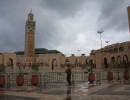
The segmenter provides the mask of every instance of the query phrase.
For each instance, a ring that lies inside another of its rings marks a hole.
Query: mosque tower
[[[28,13],[28,18],[26,22],[25,31],[25,53],[24,51],[25,56],[26,64],[32,64],[35,60],[35,27],[34,14],[33,15],[32,10],[31,8],[29,15]]]

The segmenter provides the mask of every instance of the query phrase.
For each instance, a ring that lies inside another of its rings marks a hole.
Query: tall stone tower
[[[28,18],[26,22],[25,31],[25,60],[26,64],[32,64],[35,60],[35,27],[34,14],[33,15],[32,10],[31,8],[29,15],[28,13]]]
[[[127,9],[128,14],[128,18],[129,28],[129,34],[130,32],[130,5]]]

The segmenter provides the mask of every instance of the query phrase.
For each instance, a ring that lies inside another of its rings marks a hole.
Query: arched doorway
[[[121,62],[121,56],[117,56],[117,67],[120,67],[118,68],[122,67]]]
[[[128,57],[129,56],[125,55],[123,57],[123,63],[124,67],[128,67],[129,65],[128,61]]]
[[[57,68],[57,61],[58,60],[54,59],[52,61],[52,71],[56,66]]]
[[[105,68],[108,68],[107,58],[104,58],[104,64]]]
[[[75,64],[76,67],[79,67],[80,64],[79,61],[80,63],[79,59],[76,59]]]
[[[123,56],[123,61],[129,62],[128,61],[128,56],[126,55]]]
[[[85,63],[85,67],[88,67],[89,65],[89,59],[86,59]]]
[[[70,63],[69,59],[66,59],[65,62],[65,66],[68,66],[66,65]]]
[[[117,66],[115,57],[113,56],[111,59],[111,66],[109,67],[113,68],[116,68]]]
[[[7,61],[7,67],[13,68],[13,59],[11,58],[10,57]]]
[[[89,59],[86,59],[86,63],[87,65],[89,61],[87,60]]]
[[[115,57],[112,57],[111,60],[112,62],[115,61]]]

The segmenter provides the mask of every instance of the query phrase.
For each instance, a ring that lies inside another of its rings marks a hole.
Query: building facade
[[[126,41],[128,42],[118,43],[117,43],[110,45],[104,47],[104,48],[97,50],[92,50],[90,55],[92,60],[93,60],[93,62],[96,68],[100,69],[105,68],[111,68],[109,67],[116,68],[121,68],[125,67],[125,64],[127,64],[127,66],[130,66],[130,51],[129,53],[130,49],[130,41]],[[112,64],[114,61],[115,65],[113,67]]]
[[[130,66],[130,41],[128,41],[121,43],[117,43],[110,45],[104,47],[104,48],[96,50],[92,50],[89,56],[87,56],[84,54],[83,54],[80,56],[75,56],[73,53],[70,57],[66,57],[64,54],[57,50],[50,50],[43,48],[35,48],[35,26],[36,22],[34,20],[34,15],[31,10],[29,14],[26,22],[25,31],[25,51],[18,51],[14,53],[1,53],[0,56],[0,66],[4,66],[9,67],[13,69],[17,68],[17,67],[21,66],[25,68],[30,68],[30,67],[34,62],[38,62],[43,69],[46,68],[51,69],[49,70],[60,69],[65,68],[68,63],[69,63],[72,68],[86,68],[90,66],[92,64],[94,68],[100,69],[112,67],[115,68],[122,68],[126,65]],[[130,19],[130,12],[128,7],[128,13],[129,19]],[[112,66],[113,64],[111,63],[114,63],[114,66]]]

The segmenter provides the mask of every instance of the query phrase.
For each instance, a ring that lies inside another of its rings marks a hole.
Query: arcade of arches
[[[47,60],[46,57],[48,56],[44,56],[45,58],[43,59],[42,57],[42,60],[36,59],[37,62],[39,62],[41,67],[50,68],[52,70],[54,70],[56,68],[65,68],[67,66],[68,62],[72,68],[81,68],[79,67],[84,68],[91,66],[90,61],[92,61],[93,67],[96,68],[111,68],[109,67],[116,68],[123,68],[127,66],[128,67],[130,67],[130,60],[129,55],[126,54],[122,55],[107,54],[99,55],[102,57],[102,61],[101,60],[98,54],[98,57],[96,54],[91,56],[79,56],[81,57],[71,56],[69,57],[61,56],[61,54],[54,55],[54,57],[51,53],[51,57],[52,55],[54,59],[49,59],[49,56]],[[0,66],[1,66],[5,65],[4,66],[12,68],[16,68],[17,67],[17,63],[21,64],[19,65],[24,65],[24,63],[22,63],[22,59],[24,59],[19,57],[15,54],[8,54],[10,53],[6,54],[0,55],[0,58],[3,59],[4,57],[4,61],[2,63],[2,60],[0,62]],[[101,64],[97,63],[97,60],[99,61],[98,62],[102,62]],[[27,65],[23,67],[27,67],[30,65]],[[97,58],[96,60],[96,55],[97,57],[98,59]],[[21,60],[21,61],[19,60],[20,58]],[[31,63],[30,64],[31,66]]]
[[[112,67],[113,68],[123,68],[130,65],[130,63],[128,59],[128,56],[126,55],[122,56],[124,57],[119,56],[115,57],[115,56],[110,57],[112,58],[105,58],[107,57],[104,58],[103,67],[106,68]],[[109,63],[107,62],[110,61]]]

